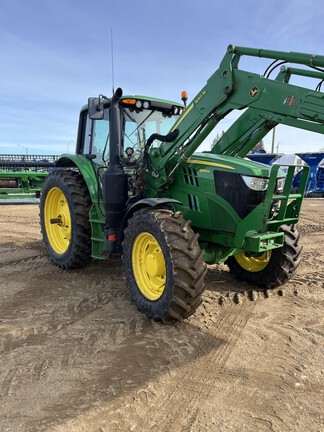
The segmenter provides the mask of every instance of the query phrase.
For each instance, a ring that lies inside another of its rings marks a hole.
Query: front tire
[[[299,265],[301,260],[300,255],[303,247],[299,244],[300,234],[294,226],[282,225],[280,229],[284,234],[284,245],[280,248],[269,251],[268,257],[266,253],[256,257],[251,257],[244,253],[242,253],[229,257],[226,262],[231,272],[237,279],[259,287],[269,289],[278,287],[285,283],[295,274],[296,270]]]
[[[137,212],[129,221],[124,233],[123,252],[123,259],[126,277],[126,283],[134,303],[140,311],[156,321],[161,321],[167,323],[183,320],[193,314],[201,303],[201,297],[205,287],[204,278],[206,270],[202,260],[203,252],[200,248],[197,240],[198,236],[191,230],[190,221],[185,221],[179,212],[175,213],[164,209],[145,209]]]
[[[42,189],[40,203],[40,218],[41,230],[46,249],[49,256],[53,263],[62,268],[73,268],[82,266],[90,260],[91,256],[91,232],[89,220],[89,213],[91,202],[87,187],[82,176],[76,172],[70,171],[53,171],[48,177]]]

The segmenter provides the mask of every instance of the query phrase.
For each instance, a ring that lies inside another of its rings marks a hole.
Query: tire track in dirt
[[[78,412],[83,405],[92,406],[93,397],[91,393],[95,392],[96,396],[100,396],[109,401],[117,395],[121,396],[140,386],[147,380],[154,378],[170,367],[170,363],[176,365],[184,362],[186,357],[182,349],[177,353],[172,344],[165,343],[164,338],[156,337],[159,326],[143,318],[143,331],[137,335],[129,335],[125,342],[119,340],[119,346],[112,351],[110,347],[100,350],[94,350],[93,360],[95,360],[97,373],[89,377],[88,371],[89,367],[89,355],[84,356],[79,347],[75,346],[77,353],[74,358],[74,362],[68,362],[74,374],[78,377],[78,381],[74,383],[74,387],[72,393],[65,394],[60,391],[60,401],[55,404],[53,400],[50,407],[46,406],[46,412],[50,414],[48,422],[44,420],[44,430],[48,430],[55,417],[55,413],[59,412],[62,420],[70,415],[73,403],[73,413]],[[196,344],[185,340],[182,344],[185,353],[196,351]],[[60,371],[57,377],[62,379],[66,371]],[[33,420],[25,430],[33,430]],[[174,329],[169,329],[173,334],[178,336],[179,332]],[[138,326],[133,323],[131,327],[138,331]],[[181,331],[186,338],[186,326]],[[97,344],[97,340],[89,342],[92,346]],[[24,392],[28,391],[25,378]],[[84,392],[84,387],[92,392]],[[64,400],[64,407],[60,406]]]
[[[248,320],[241,317],[242,307],[227,303],[221,310],[221,316],[208,323],[216,335],[226,334],[228,338],[228,343],[221,347],[216,343],[210,342],[211,335],[209,333],[203,344],[198,344],[194,349],[200,353],[198,357],[191,358],[189,366],[183,367],[183,359],[178,365],[180,371],[174,369],[174,363],[170,366],[159,366],[163,371],[161,377],[152,376],[147,385],[143,386],[138,390],[132,391],[132,382],[122,384],[131,391],[130,397],[125,398],[112,384],[108,387],[110,392],[114,397],[114,401],[109,401],[109,410],[90,410],[90,414],[83,416],[81,422],[65,423],[63,427],[54,430],[69,430],[73,426],[73,431],[92,430],[91,424],[101,424],[101,431],[120,430],[126,430],[133,428],[149,429],[162,431],[199,430],[198,414],[201,410],[200,405],[202,400],[207,400],[211,396],[216,399],[219,388],[228,388],[231,382],[231,388],[228,392],[228,398],[232,390],[246,383],[250,371],[240,368],[236,370],[227,367],[227,362]],[[197,322],[202,328],[206,328],[206,322],[201,320],[201,316],[206,316],[215,311],[213,303],[206,304],[204,312],[197,315]],[[280,386],[282,380],[272,371],[268,371],[267,375],[271,378],[273,385]],[[270,424],[271,420],[255,417],[253,422],[258,423],[258,430],[262,430],[263,423]],[[251,314],[259,302],[253,304],[249,301],[243,307],[243,315],[247,305]],[[183,414],[177,410],[173,418],[170,414],[177,405],[186,406]],[[235,310],[239,312],[239,316],[223,315]],[[150,354],[154,356],[154,343],[150,347]],[[140,360],[137,356],[133,361],[140,367]],[[265,373],[255,374],[262,381]],[[105,422],[100,422],[99,418],[108,418]],[[159,409],[157,415],[155,407],[158,403]],[[194,323],[196,318],[194,316],[189,322]],[[284,356],[277,359],[284,363]],[[252,419],[255,414],[252,410],[250,415]],[[178,350],[174,345],[171,350]],[[279,295],[273,298],[279,300]],[[213,354],[208,355],[208,349]],[[132,413],[128,418],[127,412]],[[266,305],[266,300],[261,304]],[[274,411],[271,416],[276,416]],[[287,297],[293,299],[293,295]],[[208,363],[208,368],[204,367]]]
[[[164,375],[162,379],[163,385],[166,391],[157,395],[151,403],[154,407],[155,402],[160,399],[163,401],[162,406],[150,419],[154,424],[164,424],[160,431],[179,431],[177,430],[189,431],[195,422],[202,400],[208,397],[213,390],[217,381],[220,381],[225,384],[233,379],[233,375],[226,372],[226,364],[251,314],[255,304],[245,304],[244,311],[240,310],[240,315],[234,309],[224,311],[219,317],[217,321],[209,324],[209,330],[211,335],[217,335],[223,337],[223,343],[215,345],[214,343],[207,340],[205,344],[199,347],[201,356],[192,361],[188,367],[184,370],[180,370],[176,376],[172,376]],[[170,415],[173,406],[179,402],[181,397],[181,402],[187,409],[183,412],[178,412],[173,416]],[[142,419],[143,423],[146,419],[147,413],[144,405],[143,410],[144,414]],[[182,396],[174,397],[172,389]],[[206,373],[206,367],[203,365],[208,365],[208,376]],[[239,376],[238,379],[241,380],[243,376]]]
[[[223,310],[211,329],[207,331],[204,325],[199,324],[200,320],[190,319],[190,327],[194,332],[195,337],[191,339],[191,344],[183,341],[183,334],[177,332],[176,340],[170,337],[168,339],[159,334],[154,343],[149,343],[148,350],[143,357],[130,358],[131,362],[137,364],[141,374],[149,369],[148,365],[153,365],[157,348],[161,360],[161,353],[165,352],[169,362],[156,363],[155,368],[145,375],[148,382],[138,389],[134,389],[126,398],[119,393],[117,387],[113,388],[114,400],[110,402],[106,409],[90,411],[90,414],[83,416],[79,422],[67,423],[62,426],[62,430],[95,430],[90,426],[97,423],[97,417],[106,418],[109,410],[109,420],[99,423],[103,431],[118,430],[131,430],[137,427],[146,430],[172,431],[189,430],[190,424],[196,420],[194,413],[198,412],[202,399],[207,397],[212,392],[216,382],[225,383],[235,375],[235,379],[241,381],[241,374],[226,371],[226,363],[234,346],[255,306],[253,303],[248,303],[243,313],[229,313],[231,309]],[[173,408],[178,404],[186,407],[183,413],[178,411],[172,417]],[[146,338],[141,335],[142,342],[145,347]],[[123,397],[124,403],[121,403],[120,397]],[[222,339],[219,335],[227,335]],[[158,411],[153,407],[159,406]],[[128,388],[132,391],[132,384]],[[208,375],[206,368],[208,363]],[[132,413],[130,418],[128,412]],[[134,376],[129,373],[129,377]]]
[[[40,265],[48,261],[44,254],[40,254],[35,251],[34,252],[30,251],[25,251],[24,257],[13,259],[8,257],[8,258],[2,257],[0,264],[0,268],[4,270],[2,271],[3,276],[7,275],[11,275],[14,270],[14,272],[19,271],[23,272],[27,270],[30,271],[32,267],[36,270],[39,269]],[[6,267],[10,266],[10,268]]]
[[[57,332],[62,331],[66,332],[67,326],[72,327],[80,320],[80,329],[76,332],[76,336],[80,334],[79,332],[86,324],[84,320],[88,315],[96,311],[100,302],[107,305],[112,297],[111,290],[107,293],[101,293],[101,295],[87,297],[77,301],[72,304],[69,301],[68,314],[69,318],[64,322],[62,319],[62,311],[54,310],[53,315],[59,323],[59,327],[42,327],[43,333],[35,332],[35,328],[29,329],[29,335],[23,334],[18,340],[16,345],[11,344],[5,348],[11,351],[23,346],[25,347],[44,343]],[[86,358],[90,358],[95,350],[94,347],[104,346],[103,341],[96,336],[91,336],[75,344],[64,341],[64,347],[59,345],[54,344],[55,348],[64,353],[62,360],[59,366],[42,360],[33,367],[34,371],[43,369],[42,365],[46,364],[48,369],[55,370],[63,366],[77,366],[79,357]],[[106,331],[105,340],[110,340],[107,344],[110,350],[118,351],[118,356],[120,356],[120,352],[118,348],[130,335],[134,335],[136,329],[142,341],[143,335],[138,331],[141,327],[138,323],[138,313],[134,310],[134,319],[129,321],[125,320],[117,319],[107,314],[103,320],[117,325],[112,326],[112,331]],[[211,325],[215,326],[215,330],[224,327],[226,320],[220,320],[216,326],[217,320],[211,318],[215,313],[211,303],[205,305],[203,311],[200,315],[207,317],[202,323],[205,328]],[[24,384],[29,381],[34,383],[41,379],[44,379],[44,374],[38,373],[22,373],[21,371],[16,380],[15,391],[19,390],[19,383]],[[134,357],[134,362],[139,368],[146,364],[146,358],[151,359],[152,363],[156,362],[152,356],[156,348],[156,342],[148,345],[149,350],[144,357],[138,355]],[[30,287],[31,293],[20,300],[26,304],[26,298],[32,300],[36,310],[38,306],[34,304],[34,298],[41,298],[43,288],[39,288],[39,295],[35,287]],[[171,363],[172,366],[181,364],[185,360],[188,353],[188,345],[184,350],[183,354],[181,349]],[[190,351],[192,352],[197,349],[202,356],[205,351],[215,348],[209,342],[204,345],[194,346]],[[125,305],[118,304],[119,309],[123,309],[129,307],[129,299],[125,297],[125,292],[119,289],[116,290],[118,298],[123,298]],[[179,349],[177,345],[165,343],[164,340],[163,345],[168,357]],[[153,377],[161,372],[161,366],[164,374],[168,371],[170,367],[162,363],[162,365],[157,364],[154,370]],[[119,376],[119,379],[123,388],[132,388],[132,382],[128,383]],[[119,388],[114,386],[112,382],[109,387],[111,392],[116,396],[120,392]],[[235,327],[235,321],[229,324],[230,328]],[[121,277],[115,277],[115,281],[121,281]],[[128,353],[128,361],[133,359]],[[161,353],[161,342],[159,348],[159,356]],[[201,393],[197,393],[197,397],[202,396]],[[167,387],[167,380],[163,383]],[[66,273],[59,271],[60,275]],[[127,357],[128,346],[125,353]],[[232,336],[228,343],[232,342]],[[168,403],[172,405],[172,399]],[[219,357],[225,356],[226,352]],[[57,277],[53,279],[57,282]],[[62,415],[62,408],[60,409]]]
[[[1,397],[8,396],[11,392],[12,385],[16,375],[17,375],[18,369],[16,368],[12,368],[14,369],[10,369],[8,373],[5,377],[3,382],[0,388],[0,393]]]
[[[305,430],[314,432],[321,409],[315,395],[320,392],[319,370],[320,356],[315,350],[323,333],[316,313],[320,306],[317,301],[323,282],[323,271],[320,266],[322,234],[307,226],[310,236],[305,232],[305,257],[295,277],[282,289],[269,292],[255,290],[232,279],[224,265],[209,271],[203,306],[186,322],[169,328],[152,322],[138,312],[130,302],[120,262],[92,263],[83,270],[63,271],[51,265],[43,253],[39,237],[39,227],[34,224],[30,229],[22,255],[21,230],[13,233],[12,242],[0,245],[8,264],[0,267],[0,276],[9,281],[0,283],[2,292],[0,310],[1,341],[0,388],[2,411],[0,415],[0,428],[9,432],[34,432],[37,424],[37,431],[70,432],[97,432],[134,430],[173,431],[195,431],[260,430],[291,431],[298,422]],[[307,225],[316,225],[310,217]],[[303,408],[298,415],[299,405]],[[33,220],[32,211],[28,217]],[[290,404],[290,411],[284,408]]]
[[[114,290],[91,293],[91,289],[98,291],[98,285],[94,285],[90,286],[90,293],[85,294],[84,292],[78,293],[78,298],[74,297],[69,299],[68,295],[62,295],[58,302],[54,302],[50,285],[45,291],[41,283],[38,288],[33,285],[28,289],[21,291],[14,297],[12,301],[6,302],[0,312],[1,320],[4,323],[11,323],[11,328],[19,328],[18,332],[8,334],[2,341],[4,351],[11,351],[24,346],[30,346],[42,343],[49,337],[54,336],[57,332],[61,332],[99,310],[109,304],[116,306],[113,308],[115,315],[120,308],[129,305],[129,297],[127,292],[113,291]],[[25,323],[26,319],[30,320],[30,326],[21,328],[21,321]],[[122,320],[114,320],[116,324],[120,324]],[[20,318],[16,316],[19,311]],[[64,281],[66,285],[68,281]]]
[[[252,406],[262,397],[266,397],[261,417],[272,424],[274,430],[289,432],[293,430],[320,430],[320,424],[315,420],[320,404],[317,400],[317,396],[320,385],[318,365],[322,356],[318,349],[319,339],[323,341],[324,319],[318,320],[320,307],[324,305],[323,299],[318,305],[318,297],[314,297],[314,294],[304,290],[297,297],[285,296],[283,304],[275,300],[270,311],[263,302],[258,305],[257,329],[249,323],[247,327],[247,332],[250,338],[250,350],[257,350],[259,357],[256,361],[256,366],[264,377],[260,382],[267,386],[268,395],[264,395],[261,389],[256,387],[254,395],[250,393],[250,404],[246,404],[246,416],[257,416]],[[308,331],[304,328],[305,324],[317,333],[315,338],[308,337]],[[237,367],[246,365],[243,358],[236,358],[234,366]],[[269,347],[269,343],[271,347],[271,355],[265,350],[260,351],[257,347]],[[308,316],[311,309],[315,314],[317,309],[317,318]],[[242,352],[244,342],[240,342],[237,348]],[[275,310],[280,317],[279,321],[274,318]],[[306,419],[314,419],[311,426],[309,420],[304,420],[307,412]],[[316,289],[319,294],[321,289],[318,285]],[[307,400],[313,400],[311,404],[304,402]],[[311,301],[312,309],[308,308]],[[309,359],[306,366],[305,359]],[[305,396],[300,398],[301,393]]]

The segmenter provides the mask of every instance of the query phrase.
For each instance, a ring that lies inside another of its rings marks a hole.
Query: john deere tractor
[[[282,124],[324,134],[324,94],[320,91],[324,77],[324,56],[247,48],[230,45],[219,67],[187,107],[184,93],[183,104],[142,96],[124,96],[119,87],[111,97],[90,98],[87,105],[81,109],[76,155],[62,155],[56,164],[57,169],[49,175],[42,190],[40,208],[41,228],[48,255],[55,264],[65,269],[85,265],[91,258],[105,260],[118,253],[123,259],[127,286],[138,309],[157,321],[170,322],[179,321],[192,315],[200,304],[205,285],[206,263],[226,263],[234,276],[253,285],[268,288],[280,286],[293,276],[301,258],[300,236],[296,229],[308,174],[308,167],[303,167],[299,189],[292,194],[291,189],[295,167],[268,166],[243,158],[275,125]],[[242,110],[242,114],[209,152],[194,153],[220,120],[234,110]],[[275,59],[263,76],[239,69],[239,62],[242,55]],[[294,74],[316,79],[319,83],[314,90],[293,85],[289,82]],[[276,77],[269,77],[277,65],[281,67]],[[298,68],[287,66],[288,62],[309,67]]]

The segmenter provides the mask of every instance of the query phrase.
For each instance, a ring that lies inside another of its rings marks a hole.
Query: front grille
[[[234,209],[240,218],[244,218],[258,205],[264,200],[266,191],[254,191],[247,187],[239,173],[227,173],[214,170],[214,176],[216,193],[230,204]]]

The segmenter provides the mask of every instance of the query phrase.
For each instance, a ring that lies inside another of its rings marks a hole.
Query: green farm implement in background
[[[55,161],[59,159],[59,156],[49,155],[26,155],[0,154],[0,199],[6,199],[37,198],[40,196],[40,192],[49,173],[49,172],[55,168]]]

